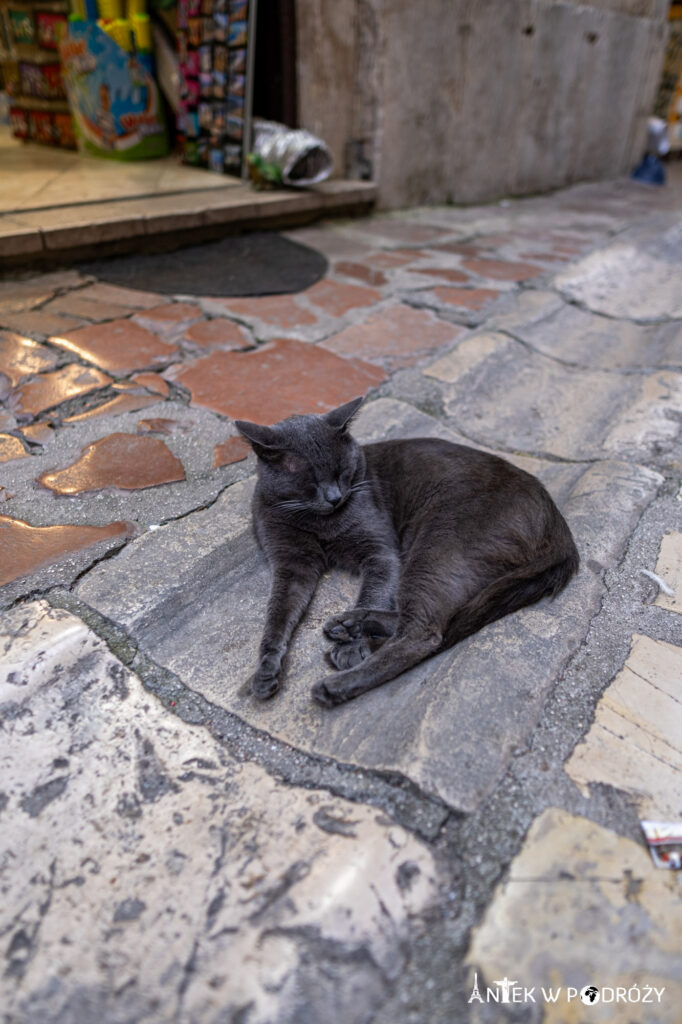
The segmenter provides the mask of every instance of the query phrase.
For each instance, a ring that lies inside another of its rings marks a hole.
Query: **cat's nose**
[[[334,484],[323,487],[323,492],[325,499],[334,506],[338,505],[342,499],[342,494],[337,484]]]

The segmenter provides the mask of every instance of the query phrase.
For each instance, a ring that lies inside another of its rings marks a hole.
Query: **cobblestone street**
[[[550,195],[473,207],[440,206],[321,223],[284,232],[288,240],[321,253],[329,263],[324,277],[297,294],[238,297],[150,292],[108,283],[74,268],[0,281],[0,1019],[3,1024],[535,1024],[678,1024],[682,999],[682,905],[678,873],[653,867],[639,820],[682,821],[682,168],[677,162],[662,190],[623,181],[569,188]],[[352,430],[363,442],[424,435],[494,451],[542,479],[569,523],[581,555],[581,571],[559,598],[509,616],[399,678],[333,711],[314,705],[309,691],[325,670],[322,622],[354,601],[358,581],[337,573],[326,577],[293,640],[282,691],[266,704],[249,695],[268,591],[268,573],[250,528],[255,459],[234,426],[235,417],[269,424],[294,413],[326,411],[360,394],[368,395]],[[522,1000],[485,1001],[502,978],[535,993]],[[664,991],[646,1007],[605,992]],[[587,1010],[576,994],[594,984],[604,997]],[[561,990],[556,1001],[542,999],[542,987]]]

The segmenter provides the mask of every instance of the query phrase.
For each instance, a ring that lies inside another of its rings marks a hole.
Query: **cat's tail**
[[[571,538],[564,558],[557,561],[556,554],[539,559],[513,570],[489,584],[456,612],[446,628],[440,650],[445,650],[489,624],[509,614],[536,603],[545,597],[554,598],[562,591],[579,568],[579,554]]]

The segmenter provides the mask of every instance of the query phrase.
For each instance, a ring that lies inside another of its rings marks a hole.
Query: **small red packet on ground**
[[[682,822],[665,822],[645,820],[640,822],[643,831],[654,863],[657,867],[672,870],[682,870]]]

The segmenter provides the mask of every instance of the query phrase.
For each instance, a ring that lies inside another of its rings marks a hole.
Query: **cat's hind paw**
[[[328,653],[330,661],[335,668],[339,670],[344,670],[354,667],[371,655],[372,651],[369,643],[364,637],[358,640],[336,644]]]
[[[318,703],[325,707],[334,707],[342,703],[347,699],[342,692],[334,689],[333,678],[328,680],[321,680],[313,686],[311,693],[314,700]]]
[[[341,613],[329,619],[323,626],[323,630],[327,637],[336,643],[353,643],[363,637],[367,637],[382,641],[393,635],[397,624],[398,614],[394,611],[378,610],[363,608],[355,608]]]

